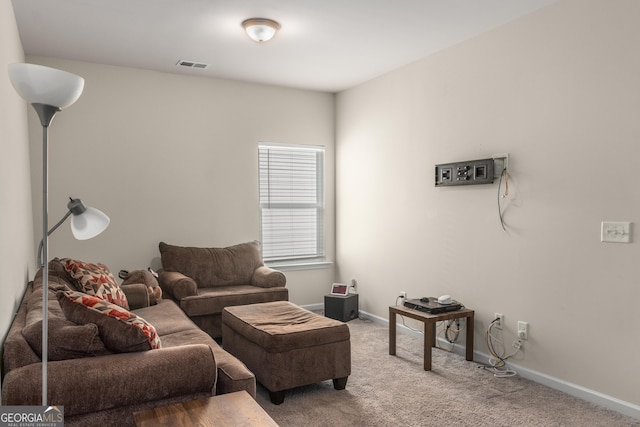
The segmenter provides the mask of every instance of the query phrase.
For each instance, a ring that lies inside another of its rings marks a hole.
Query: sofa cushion
[[[193,279],[199,287],[207,287],[231,285],[243,285],[252,284],[252,276],[255,269],[263,265],[259,241],[255,241],[222,248],[208,248],[186,247],[171,245],[164,242],[158,243],[164,270],[172,272],[179,272]]]
[[[254,304],[275,301],[288,300],[288,289],[283,287],[264,288],[248,285],[236,285],[232,286],[217,286],[212,288],[200,289],[197,296],[187,297],[183,298],[180,302],[181,307],[188,316],[201,316],[211,314],[220,314],[225,307],[230,306]]]
[[[161,300],[157,305],[134,310],[135,314],[143,318],[154,326],[159,336],[162,338],[164,348],[164,336],[191,330],[200,330],[172,300]]]
[[[161,348],[160,339],[154,327],[142,318],[128,311],[117,305],[112,304],[93,296],[74,291],[59,291],[56,296],[67,319],[77,324],[93,323],[97,325],[102,339],[106,347],[115,352],[133,352]]]
[[[78,325],[70,321],[59,318],[52,318],[48,320],[48,360],[63,360],[102,355],[111,353],[105,347],[100,337],[98,327],[94,324],[90,323],[82,325]],[[42,320],[26,325],[22,330],[22,334],[33,350],[40,357],[42,357]]]
[[[77,281],[70,276],[60,261],[57,258],[50,261],[48,265],[49,270],[48,281],[48,287],[50,291],[65,290],[79,290]],[[43,270],[41,267],[35,274],[33,282],[33,289],[37,291],[42,287],[43,278],[42,276]]]
[[[120,306],[128,310],[129,306],[125,293],[119,287],[114,277],[108,268],[103,264],[98,263],[96,264],[84,262],[63,257],[60,261],[72,278],[77,281],[79,290],[87,294],[92,295],[109,302]]]
[[[70,289],[75,290],[79,290],[77,281],[71,276],[62,263],[60,259],[57,257],[49,261],[48,266],[49,278],[48,278],[50,290],[53,284],[62,285],[62,284],[66,285]],[[42,276],[43,270],[41,267],[36,273],[34,280],[34,289],[35,289],[42,285]]]

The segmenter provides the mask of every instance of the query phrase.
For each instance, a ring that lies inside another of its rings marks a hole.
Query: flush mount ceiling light
[[[280,28],[280,24],[273,20],[261,18],[251,18],[242,22],[242,25],[250,38],[259,43],[269,41]]]

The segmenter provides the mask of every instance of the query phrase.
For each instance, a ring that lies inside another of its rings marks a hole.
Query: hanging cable
[[[445,337],[448,342],[453,344],[458,340],[459,334],[462,329],[459,323],[459,319],[457,319],[454,327],[454,320],[449,320],[446,326],[445,333]]]
[[[466,325],[462,326],[460,324],[460,318],[455,320],[451,320],[440,322],[436,325],[442,325],[442,329],[437,333],[438,338],[444,335],[444,339],[450,344],[450,348],[445,348],[439,339],[436,339],[436,346],[441,349],[450,352],[452,352],[458,339],[460,333]]]
[[[508,174],[506,166],[502,171],[500,177],[498,188],[498,193],[497,204],[500,222],[504,232],[507,232],[504,221],[501,204],[501,199],[506,197],[509,193],[508,182]],[[501,196],[501,190],[503,178],[505,181],[505,192]]]
[[[518,346],[515,351],[507,355],[502,355],[504,352],[504,345],[503,340],[498,337],[493,335],[492,330],[496,323],[497,319],[494,319],[485,332],[485,344],[492,357],[488,361],[490,367],[482,366],[482,368],[489,370],[493,373],[495,377],[509,377],[517,375],[516,370],[506,369],[506,360],[520,351],[520,340],[514,341],[514,345],[517,341]],[[502,344],[503,351],[498,353],[494,342]]]

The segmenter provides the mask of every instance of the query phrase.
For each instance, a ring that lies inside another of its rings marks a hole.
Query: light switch
[[[631,239],[630,229],[632,224],[629,222],[621,222],[603,221],[601,224],[601,242],[630,243]]]

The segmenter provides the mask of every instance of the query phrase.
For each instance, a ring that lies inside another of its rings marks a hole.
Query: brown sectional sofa
[[[67,320],[57,297],[62,290],[77,290],[77,286],[56,260],[49,263],[49,332],[48,403],[64,406],[66,426],[107,425],[133,425],[132,413],[138,410],[212,395],[245,390],[255,397],[256,388],[255,377],[244,364],[220,347],[211,337],[196,326],[172,300],[162,300],[156,305],[149,306],[146,285],[134,284],[120,287],[127,296],[131,311],[153,325],[161,341],[161,348],[156,350],[119,353],[108,350],[97,334],[96,326],[91,324],[78,325]],[[41,405],[41,378],[42,368],[38,343],[41,339],[42,301],[42,279],[40,270],[33,281],[27,287],[24,297],[4,343],[3,356],[2,405]]]
[[[214,338],[222,338],[222,324],[221,319],[223,307],[289,300],[285,274],[279,271],[265,266],[262,259],[259,241],[254,241],[223,248],[204,248],[175,246],[160,241],[159,246],[163,270],[159,275],[159,282],[165,296],[177,302],[185,313],[204,331]]]

